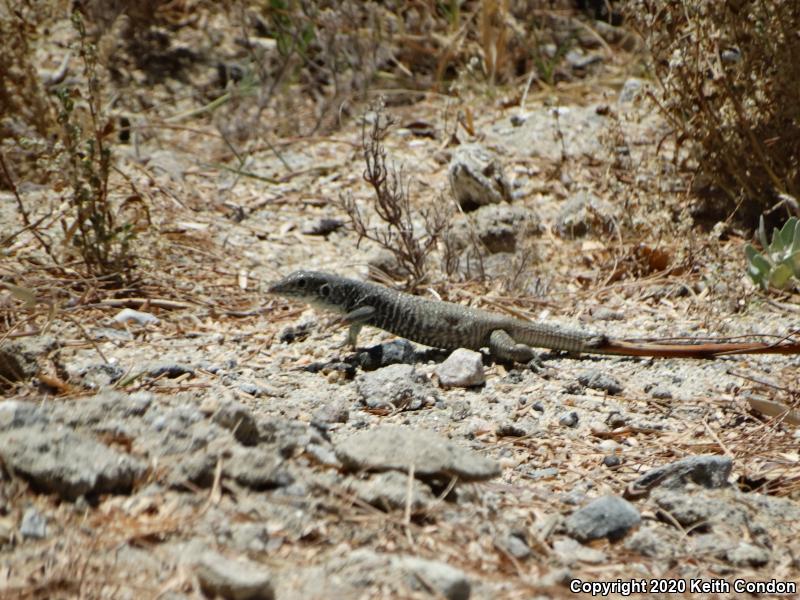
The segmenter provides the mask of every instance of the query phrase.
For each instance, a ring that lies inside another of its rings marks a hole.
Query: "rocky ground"
[[[0,596],[11,598],[442,598],[550,598],[597,592],[613,597],[730,597],[740,591],[789,592],[800,582],[800,418],[774,404],[797,402],[800,359],[795,356],[731,356],[710,361],[543,355],[544,369],[494,364],[487,355],[437,353],[367,327],[356,351],[339,347],[346,332],[325,314],[263,293],[268,283],[298,268],[313,268],[365,279],[370,264],[392,272],[392,261],[372,243],[358,245],[339,197],[350,192],[376,226],[359,152],[360,128],[354,121],[331,137],[308,138],[252,153],[249,171],[279,177],[289,165],[292,175],[270,183],[198,164],[191,153],[192,131],[161,132],[119,158],[138,165],[133,181],[156,201],[151,210],[158,238],[140,237],[142,255],[161,254],[141,266],[162,286],[145,301],[96,298],[80,315],[67,305],[34,335],[11,335],[0,346],[3,378],[13,381],[0,404]],[[448,99],[434,96],[414,105],[388,109],[399,123],[386,142],[389,154],[413,176],[413,207],[421,210],[440,200],[450,210],[461,261],[447,285],[439,273],[418,293],[625,338],[698,338],[755,334],[785,335],[797,327],[797,297],[775,299],[760,292],[744,277],[743,239],[725,223],[708,232],[693,225],[685,210],[688,182],[662,140],[666,127],[650,110],[632,102],[644,83],[626,76],[529,96],[509,109],[503,98],[472,97],[473,135],[447,124]],[[210,155],[226,147],[216,139],[206,149]]]

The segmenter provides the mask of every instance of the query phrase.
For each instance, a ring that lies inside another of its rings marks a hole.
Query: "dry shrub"
[[[77,39],[64,54],[73,56],[71,71],[75,76],[62,82],[68,61],[63,61],[61,74],[46,75],[37,68],[35,48],[54,17],[45,7],[18,3],[5,5],[0,25],[0,52],[13,60],[0,62],[0,186],[13,192],[24,229],[30,230],[56,267],[79,265],[80,275],[102,277],[113,285],[128,279],[133,265],[129,244],[133,236],[132,227],[117,216],[118,208],[110,193],[109,178],[114,167],[111,148],[113,125],[102,108],[108,103],[95,46],[89,38],[79,12],[71,13]],[[56,220],[47,215],[48,207],[28,201],[22,184],[32,181],[47,182],[63,193],[67,201],[67,209],[56,219],[61,228],[60,236],[53,230]],[[54,252],[53,237],[60,241],[60,252]]]
[[[39,168],[39,161],[47,152],[47,138],[56,124],[56,116],[47,97],[46,84],[40,76],[33,61],[35,39],[38,34],[51,19],[50,8],[39,3],[26,4],[6,2],[0,6],[0,68],[0,152],[4,152],[9,162],[17,166],[17,175],[41,182],[48,170]],[[11,183],[0,174],[0,189],[11,189]]]
[[[800,190],[800,7],[796,0],[685,0],[673,2],[658,0],[631,0],[627,13],[646,42],[653,72],[661,90],[651,96],[672,127],[679,144],[688,143],[699,175],[695,189],[714,192],[701,207],[703,217],[719,219],[735,213],[738,221],[755,228],[760,213],[769,212],[777,205],[783,208],[773,213],[773,221],[782,221],[790,213],[800,214],[795,198]]]

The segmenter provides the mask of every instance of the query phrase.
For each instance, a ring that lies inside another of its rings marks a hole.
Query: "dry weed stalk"
[[[340,205],[349,216],[352,228],[358,235],[358,244],[364,239],[372,241],[393,254],[402,273],[408,277],[405,287],[412,290],[427,279],[427,259],[448,226],[449,216],[440,203],[432,208],[416,212],[412,209],[410,199],[410,181],[401,168],[387,165],[387,155],[383,142],[394,122],[386,114],[383,102],[379,101],[371,105],[362,122],[362,152],[366,166],[363,175],[364,180],[369,183],[374,192],[372,207],[385,226],[377,228],[370,227],[367,220],[351,194],[340,197]],[[422,217],[424,235],[420,236],[415,232],[414,221],[416,216]]]

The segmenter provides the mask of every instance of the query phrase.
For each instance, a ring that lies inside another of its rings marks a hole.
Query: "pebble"
[[[124,308],[115,315],[113,319],[116,323],[125,324],[123,323],[133,322],[139,325],[159,324],[159,319],[153,314],[128,308]]]
[[[47,520],[36,508],[31,506],[26,509],[21,520],[20,533],[24,539],[43,539],[47,537]]]
[[[451,353],[449,357],[436,368],[435,372],[442,387],[457,387],[468,388],[485,384],[485,375],[481,353],[466,349],[460,348]]]
[[[579,421],[579,417],[576,411],[571,411],[559,417],[559,424],[563,426],[573,428],[577,426]]]

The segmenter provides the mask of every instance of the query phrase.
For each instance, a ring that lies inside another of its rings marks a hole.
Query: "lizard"
[[[302,270],[292,273],[269,287],[268,293],[302,301],[314,307],[343,315],[342,321],[349,326],[347,341],[355,349],[359,332],[366,325],[376,327],[403,338],[429,346],[449,350],[464,348],[475,350],[487,348],[494,359],[505,362],[528,363],[537,359],[535,348],[544,348],[576,354],[588,353],[633,356],[707,358],[736,353],[800,353],[800,343],[729,342],[673,344],[617,340],[603,334],[530,321],[450,302],[422,298],[373,283],[360,281],[322,272]]]

